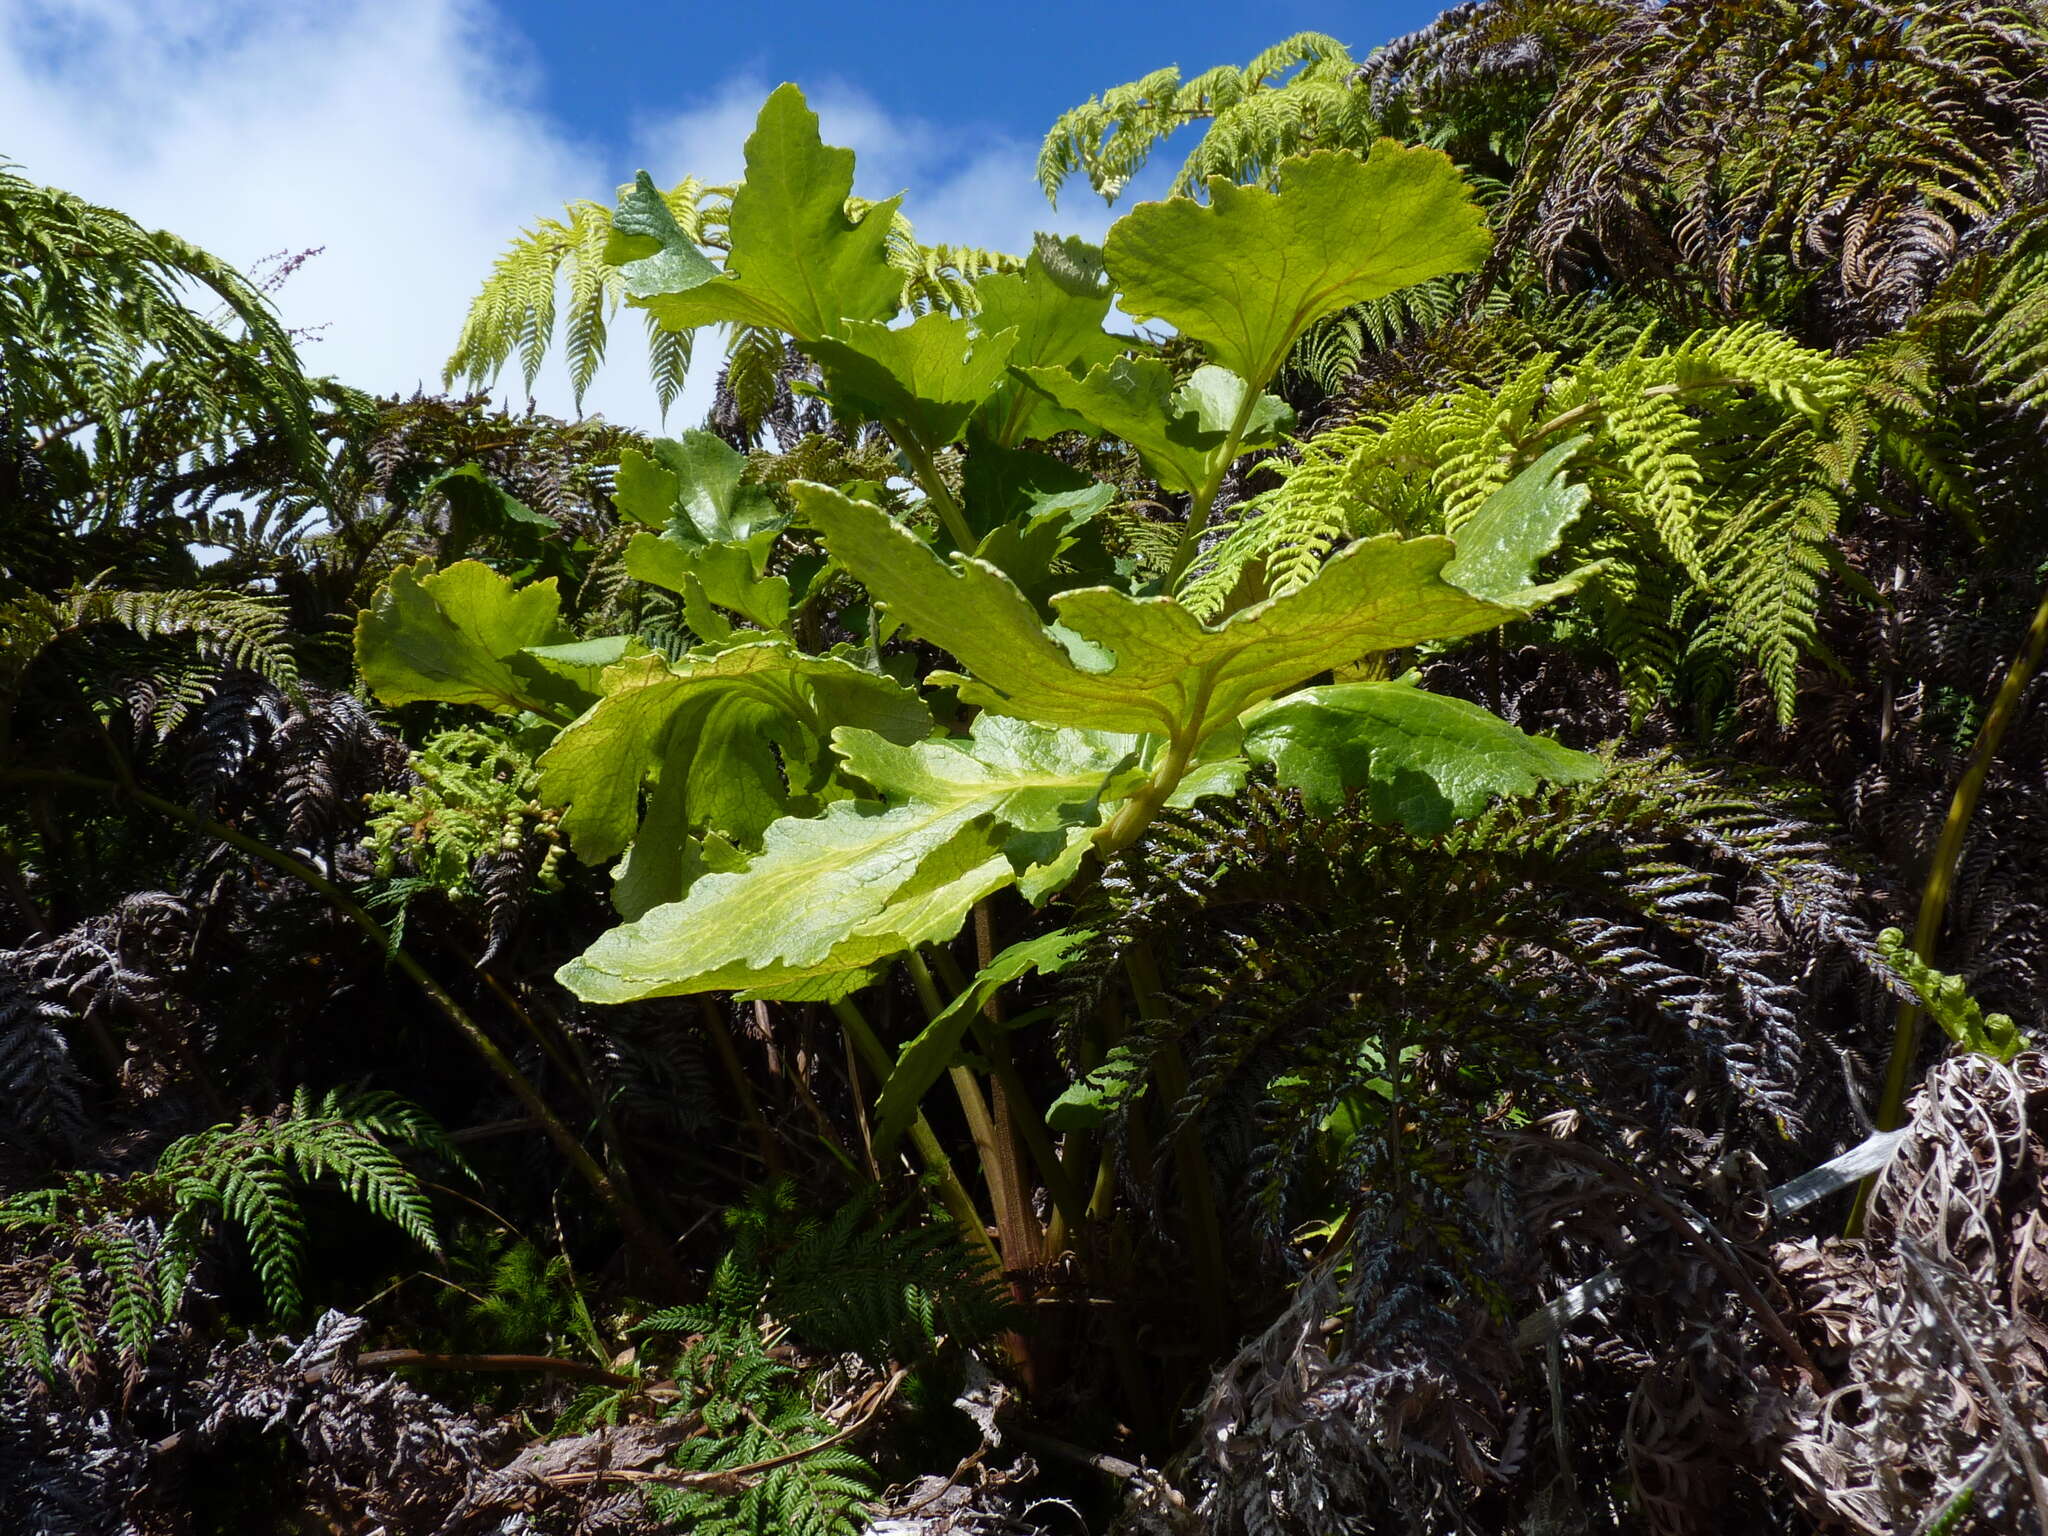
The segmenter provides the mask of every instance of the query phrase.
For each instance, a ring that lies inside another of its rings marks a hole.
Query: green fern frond
[[[203,450],[218,455],[261,439],[276,439],[293,470],[319,481],[312,427],[313,387],[301,372],[290,335],[259,288],[226,263],[174,235],[147,230],[122,213],[29,181],[0,161],[0,414],[46,465],[77,471],[80,482],[66,512],[73,529],[104,529],[171,499]],[[193,308],[194,297],[219,306],[210,314]]]
[[[389,1222],[434,1254],[442,1251],[430,1204],[417,1176],[400,1160],[396,1148],[453,1157],[441,1129],[418,1107],[390,1092],[311,1094],[303,1088],[277,1113],[216,1126],[170,1143],[152,1171],[117,1178],[73,1173],[61,1187],[23,1192],[0,1202],[0,1231],[27,1234],[27,1259],[43,1268],[33,1309],[9,1323],[14,1359],[45,1374],[58,1359],[83,1363],[104,1341],[123,1361],[138,1361],[185,1300],[198,1259],[222,1221],[239,1228],[268,1307],[279,1316],[298,1308],[307,1228],[298,1193],[307,1184],[329,1181],[353,1202]]]
[[[558,295],[566,293],[567,313],[561,317],[565,359],[577,408],[603,360],[612,319],[626,292],[618,269],[603,258],[612,227],[611,210],[599,202],[581,199],[566,205],[564,219],[540,218],[502,253],[470,307],[456,345],[443,370],[444,387],[460,379],[482,387],[494,381],[516,354],[526,389],[530,392],[557,333]],[[682,229],[693,238],[704,238],[729,205],[729,191],[687,178],[661,195]],[[673,356],[658,359],[655,375],[658,396],[672,374],[676,388],[687,365],[687,346],[679,368]],[[675,391],[671,387],[661,401],[664,412]]]
[[[490,386],[516,357],[528,392],[559,333],[577,409],[606,356],[609,328],[626,293],[620,269],[605,258],[613,224],[613,210],[587,198],[566,205],[564,219],[541,218],[506,247],[470,306],[454,350],[443,367],[444,386],[462,380],[479,387]],[[970,312],[975,308],[974,284],[983,274],[1021,269],[1021,258],[970,246],[921,244],[910,221],[896,210],[885,243],[886,258],[902,277],[901,305],[917,314],[938,310]],[[661,194],[685,235],[714,251],[725,248],[733,186],[712,186],[689,177]],[[649,379],[664,417],[681,390],[693,356],[694,333],[667,331],[648,317]],[[744,400],[760,402],[763,358],[782,364],[781,339],[749,327],[730,327],[726,333],[727,378],[747,391]],[[860,199],[848,199],[848,215],[857,219],[876,205]]]
[[[1178,68],[1168,67],[1110,89],[1061,115],[1045,136],[1038,159],[1038,181],[1051,203],[1070,176],[1083,173],[1096,192],[1112,204],[1159,146],[1179,130],[1197,122],[1208,125],[1171,184],[1173,195],[1196,195],[1212,175],[1236,182],[1266,182],[1284,157],[1317,148],[1367,149],[1382,131],[1367,90],[1358,84],[1356,63],[1341,43],[1321,33],[1303,32],[1268,48],[1242,67],[1218,66],[1183,82]]]
[[[30,591],[0,609],[0,701],[18,692],[29,666],[49,647],[72,635],[98,626],[122,627],[144,641],[173,638],[195,641],[205,664],[173,666],[158,677],[161,685],[156,721],[159,730],[169,730],[206,697],[224,667],[257,673],[287,692],[296,691],[299,676],[289,640],[289,615],[277,599],[223,589],[187,589],[151,592],[91,587],[52,597]]]
[[[1603,562],[1606,574],[1586,595],[1606,649],[1619,661],[1638,709],[1672,689],[1684,667],[1689,628],[1717,624],[1761,672],[1782,717],[1792,714],[1800,659],[1812,651],[1830,545],[1845,501],[1873,463],[1881,383],[1864,364],[1802,347],[1783,334],[1755,324],[1699,333],[1673,348],[1656,348],[1648,331],[1618,353],[1565,364],[1554,352],[1535,355],[1491,390],[1470,385],[1328,431],[1305,446],[1299,463],[1274,462],[1283,484],[1246,502],[1246,518],[1208,556],[1182,598],[1202,615],[1304,585],[1337,543],[1382,532],[1452,534],[1520,469],[1553,444],[1583,433],[1591,441],[1573,467],[1593,492],[1593,510],[1569,533],[1569,558]]]

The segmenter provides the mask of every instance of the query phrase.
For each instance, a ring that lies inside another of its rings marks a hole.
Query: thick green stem
[[[1237,455],[1244,431],[1260,398],[1261,388],[1247,380],[1244,395],[1225,438],[1225,446],[1214,474],[1191,497],[1187,520],[1162,582],[1162,590],[1170,593],[1176,588],[1198,551],[1200,536],[1206,526],[1216,497]]]
[[[992,1274],[1002,1274],[1002,1261],[970,1193],[962,1183],[926,1117],[920,1111],[913,1117],[908,1136],[928,1174],[937,1182],[941,1200],[960,1229],[962,1237],[983,1256]],[[841,999],[831,1005],[852,1043],[880,1081],[886,1081],[895,1062],[851,999]]]
[[[910,432],[888,422],[890,434],[910,463],[920,486],[938,517],[957,547],[964,552],[972,552],[977,542],[967,524],[963,510],[945,481],[930,451]]]
[[[508,1088],[620,1224],[622,1231],[642,1256],[673,1281],[681,1282],[681,1272],[661,1239],[499,1046],[407,950],[390,947],[387,934],[374,915],[308,864],[253,837],[135,786],[67,772],[22,770],[7,774],[9,780],[63,785],[128,796],[148,808],[248,853],[317,891],[364,932],[429,999]]]
[[[2048,590],[2044,594],[1972,747],[1971,757],[1955,789],[1931,861],[1913,933],[1913,950],[1924,963],[1932,965],[1967,833],[1993,761],[2048,648]],[[1876,1119],[1879,1130],[1896,1129],[1903,1119],[1904,1102],[1919,1046],[1923,1011],[1916,1003],[1901,1004]],[[1858,1229],[1874,1176],[1861,1186],[1851,1220],[1852,1233]]]
[[[1137,839],[1184,779],[1200,740],[1199,732],[1208,704],[1210,678],[1204,677],[1185,733],[1169,740],[1164,754],[1149,778],[1094,835],[1093,841],[1098,859],[1107,860]]]
[[[1001,1030],[998,1017],[977,1019],[971,1027],[977,1044],[990,1063],[994,1092],[992,1096],[993,1119],[998,1126],[1007,1124],[1028,1149],[1057,1211],[1070,1226],[1080,1221],[1084,1203],[1037,1110],[1029,1089],[1015,1065],[1006,1035]],[[971,984],[944,950],[933,951],[942,976],[958,996]],[[992,934],[981,946],[993,958]]]

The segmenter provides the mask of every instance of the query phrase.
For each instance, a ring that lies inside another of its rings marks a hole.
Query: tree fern
[[[49,647],[70,636],[98,626],[119,626],[145,641],[169,638],[194,640],[201,654],[201,666],[174,665],[157,673],[152,723],[159,732],[168,732],[203,701],[224,670],[238,669],[261,676],[283,690],[296,688],[298,673],[287,634],[288,617],[279,602],[264,596],[211,588],[149,592],[89,587],[56,597],[31,592],[0,608],[0,720],[5,714],[31,666]]]
[[[227,264],[171,234],[146,230],[125,215],[59,190],[36,185],[0,162],[0,435],[16,438],[52,475],[73,532],[107,527],[138,508],[156,502],[197,453],[268,437],[284,442],[297,469],[318,474],[311,433],[312,394],[288,334],[261,291]],[[220,306],[209,315],[191,307],[196,294]]]
[[[1547,274],[1564,281],[1596,262],[1621,279],[1661,288],[1682,305],[1702,286],[1726,310],[1753,312],[1798,290],[1800,273],[1819,281],[1824,301],[1807,311],[1827,327],[1889,328],[1914,310],[1978,227],[2032,198],[2048,132],[2038,108],[2038,79],[2048,60],[2048,13],[2031,0],[1964,0],[1935,7],[1892,0],[1676,0],[1639,10],[1587,49],[1536,128],[1495,260],[1527,247]]]
[[[563,219],[541,218],[507,247],[471,304],[455,349],[444,367],[444,385],[461,380],[480,387],[490,385],[516,357],[529,392],[559,331],[577,409],[605,356],[612,320],[626,293],[620,268],[606,257],[614,226],[614,211],[588,199],[568,204]],[[985,272],[1014,270],[1020,259],[970,246],[921,244],[908,220],[894,212],[885,250],[903,281],[902,304],[914,312],[974,309],[973,284]],[[710,249],[724,250],[733,186],[712,186],[689,177],[660,195],[685,236]],[[694,332],[668,332],[647,317],[650,379],[664,417],[680,391],[693,356]],[[733,327],[727,331],[728,371],[740,369],[734,384],[748,401],[758,400],[763,358],[780,360],[781,340],[750,327]],[[851,198],[848,216],[859,218],[873,204]]]
[[[1082,173],[1096,192],[1113,203],[1159,145],[1185,126],[1204,124],[1203,135],[1178,171],[1170,190],[1177,195],[1195,195],[1210,176],[1238,182],[1264,182],[1286,156],[1317,148],[1368,149],[1382,129],[1358,80],[1357,64],[1342,44],[1325,34],[1304,31],[1265,50],[1243,67],[1218,66],[1184,81],[1177,67],[1168,67],[1110,89],[1061,115],[1048,131],[1037,159],[1040,185],[1053,202],[1069,176]]]
[[[560,317],[564,359],[577,407],[605,357],[611,320],[624,296],[623,278],[603,257],[612,229],[611,210],[596,201],[581,198],[567,205],[564,219],[540,218],[502,253],[469,310],[455,349],[444,368],[444,385],[460,379],[487,386],[517,354],[525,386],[530,392],[558,330],[558,296],[566,289],[567,313]],[[688,178],[661,195],[677,223],[692,238],[705,239],[711,223],[724,223],[730,194]],[[665,415],[687,371],[691,342],[684,336],[652,360],[659,408]],[[649,321],[650,346],[663,333]]]
[[[1571,534],[1577,558],[1604,560],[1607,575],[1589,594],[1601,641],[1619,660],[1639,708],[1675,685],[1689,649],[1729,645],[1758,666],[1782,717],[1792,714],[1799,659],[1812,650],[1830,539],[1875,445],[1870,372],[1855,361],[1814,352],[1765,327],[1701,332],[1674,349],[1654,349],[1649,332],[1618,355],[1567,364],[1554,354],[1538,354],[1492,390],[1472,385],[1336,429],[1309,442],[1298,465],[1275,464],[1285,483],[1248,503],[1250,514],[1214,552],[1183,600],[1212,615],[1253,595],[1293,590],[1307,581],[1335,544],[1374,532],[1451,533],[1538,453],[1575,434],[1590,437],[1576,467],[1594,493],[1594,510]]]

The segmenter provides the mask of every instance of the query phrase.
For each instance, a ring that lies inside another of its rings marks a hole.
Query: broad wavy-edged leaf
[[[1365,160],[1341,151],[1322,151],[1282,162],[1274,192],[1211,177],[1207,206],[1186,197],[1139,205],[1111,228],[1103,250],[1124,311],[1139,319],[1161,319],[1203,344],[1214,361],[1255,385],[1271,379],[1310,324],[1339,310],[1442,275],[1474,270],[1491,250],[1483,218],[1454,162],[1441,151],[1380,140]]]
[[[971,739],[901,746],[869,731],[841,728],[833,739],[849,773],[875,786],[885,800],[835,801],[820,818],[780,820],[768,829],[761,852],[740,871],[700,876],[681,901],[657,907],[607,934],[557,973],[564,986],[588,1002],[616,1002],[721,989],[781,999],[830,999],[871,981],[878,965],[917,945],[951,939],[976,901],[1010,884],[1066,823],[1099,817],[1102,792],[1126,761],[1118,742],[987,715],[977,718]]]
[[[365,683],[382,702],[392,706],[425,701],[475,705],[508,715],[530,710],[564,719],[587,702],[578,688],[527,653],[532,648],[557,646],[576,638],[560,618],[560,597],[553,577],[521,587],[477,561],[463,561],[436,573],[429,558],[396,570],[358,618],[355,633],[355,661]]]
[[[1559,547],[1563,533],[1590,501],[1590,489],[1564,479],[1564,468],[1590,439],[1580,436],[1553,447],[1489,497],[1466,519],[1451,530],[1459,552],[1443,572],[1446,579],[1470,593],[1513,606],[1533,609],[1571,591],[1591,570],[1581,571],[1565,584],[1537,584],[1534,572],[1541,561]]]
[[[561,827],[579,857],[592,863],[615,856],[633,839],[640,820],[639,791],[650,776],[659,779],[667,793],[683,795],[679,825],[710,826],[728,836],[750,841],[789,809],[787,779],[819,765],[834,726],[855,723],[901,743],[919,740],[930,730],[930,716],[915,694],[894,681],[838,658],[805,655],[781,640],[767,640],[673,663],[648,654],[607,671],[603,698],[561,733],[540,759],[542,803],[563,808]]]
[[[843,324],[833,336],[804,343],[804,349],[825,369],[828,398],[842,419],[884,421],[908,433],[929,450],[953,442],[1005,373],[1016,338],[1015,331],[973,331],[968,320],[934,311],[901,328],[870,322]]]
[[[785,83],[770,95],[745,146],[745,181],[733,196],[724,273],[677,291],[633,297],[668,330],[684,330],[715,323],[769,326],[806,342],[832,333],[845,321],[887,320],[900,308],[901,276],[888,264],[886,245],[899,198],[870,207],[858,222],[848,218],[845,205],[852,189],[854,152],[822,145],[817,120],[797,86]]]
[[[765,576],[768,555],[775,536],[771,530],[746,541],[693,546],[651,533],[636,534],[626,547],[624,563],[628,576],[685,596],[685,612],[692,629],[704,640],[723,643],[735,634],[729,623],[699,614],[698,605],[708,603],[737,614],[765,630],[781,630],[787,626],[791,602],[790,584],[784,576]]]
[[[708,431],[693,428],[677,439],[652,439],[645,454],[632,447],[622,448],[613,497],[620,514],[683,543],[743,542],[761,532],[780,529],[787,520],[766,487],[742,484],[748,458]]]
[[[977,327],[983,334],[1017,333],[1009,360],[1014,366],[1045,366],[1084,373],[1119,358],[1130,343],[1103,330],[1112,299],[1108,286],[1086,286],[1057,280],[1046,268],[1041,252],[1034,251],[1020,272],[989,274],[976,283]],[[1013,377],[999,381],[988,397],[981,416],[996,441],[1006,446],[1066,430],[1086,428],[1087,423]]]
[[[1232,415],[1243,399],[1244,381],[1213,365],[1202,368],[1183,386],[1165,363],[1153,358],[1118,359],[1078,376],[1058,367],[1021,367],[1014,374],[1096,430],[1124,440],[1140,453],[1150,474],[1170,491],[1192,492],[1212,481],[1227,456],[1274,442],[1294,423],[1293,410],[1275,396],[1261,395],[1234,450],[1227,441],[1230,414],[1217,422],[1218,403],[1227,400]]]
[[[1272,765],[1281,786],[1299,789],[1311,811],[1331,812],[1353,791],[1364,790],[1367,813],[1419,835],[1434,835],[1479,812],[1493,797],[1528,795],[1545,782],[1579,783],[1601,776],[1601,760],[1523,731],[1478,705],[1421,690],[1409,679],[1310,687],[1269,704],[1246,723],[1245,752],[1255,761]]]
[[[993,711],[1071,726],[1200,738],[1295,683],[1370,653],[1482,632],[1525,614],[1527,609],[1478,598],[1442,579],[1457,546],[1442,536],[1403,540],[1391,535],[1356,542],[1334,556],[1307,586],[1240,611],[1216,627],[1205,625],[1169,597],[1137,598],[1107,587],[1068,591],[1051,600],[1059,622],[1048,628],[1013,582],[987,563],[955,555],[949,562],[879,508],[850,500],[829,487],[796,481],[791,492],[832,553],[907,629],[950,652],[972,676],[959,679],[961,700]],[[1554,595],[1570,589],[1576,577],[1544,589]]]
[[[1002,988],[1032,972],[1050,975],[1065,969],[1094,935],[1092,931],[1060,929],[1008,946],[976,974],[966,990],[954,999],[899,1051],[897,1061],[876,1100],[873,1142],[877,1156],[886,1155],[913,1122],[924,1095],[956,1061],[962,1039],[974,1018]]]

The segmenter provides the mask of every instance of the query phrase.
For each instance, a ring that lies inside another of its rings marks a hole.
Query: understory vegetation
[[[518,233],[449,333],[448,394],[387,400],[306,372],[268,296],[275,283],[0,164],[0,1527],[45,1536],[535,1533],[1867,1533],[2048,1530],[2048,778],[2048,5],[1980,0],[1477,0],[1369,53],[1305,33],[1240,66],[1117,84],[1052,124],[1038,166],[1049,207],[1090,192],[1118,206],[1107,238],[980,251],[865,200],[795,84],[767,97],[733,185],[640,178]],[[561,354],[580,396],[627,310],[649,329],[649,405],[669,413],[692,367],[718,376],[709,416],[664,435],[498,409],[487,392]],[[1126,197],[1153,160],[1180,164],[1164,200]]]

